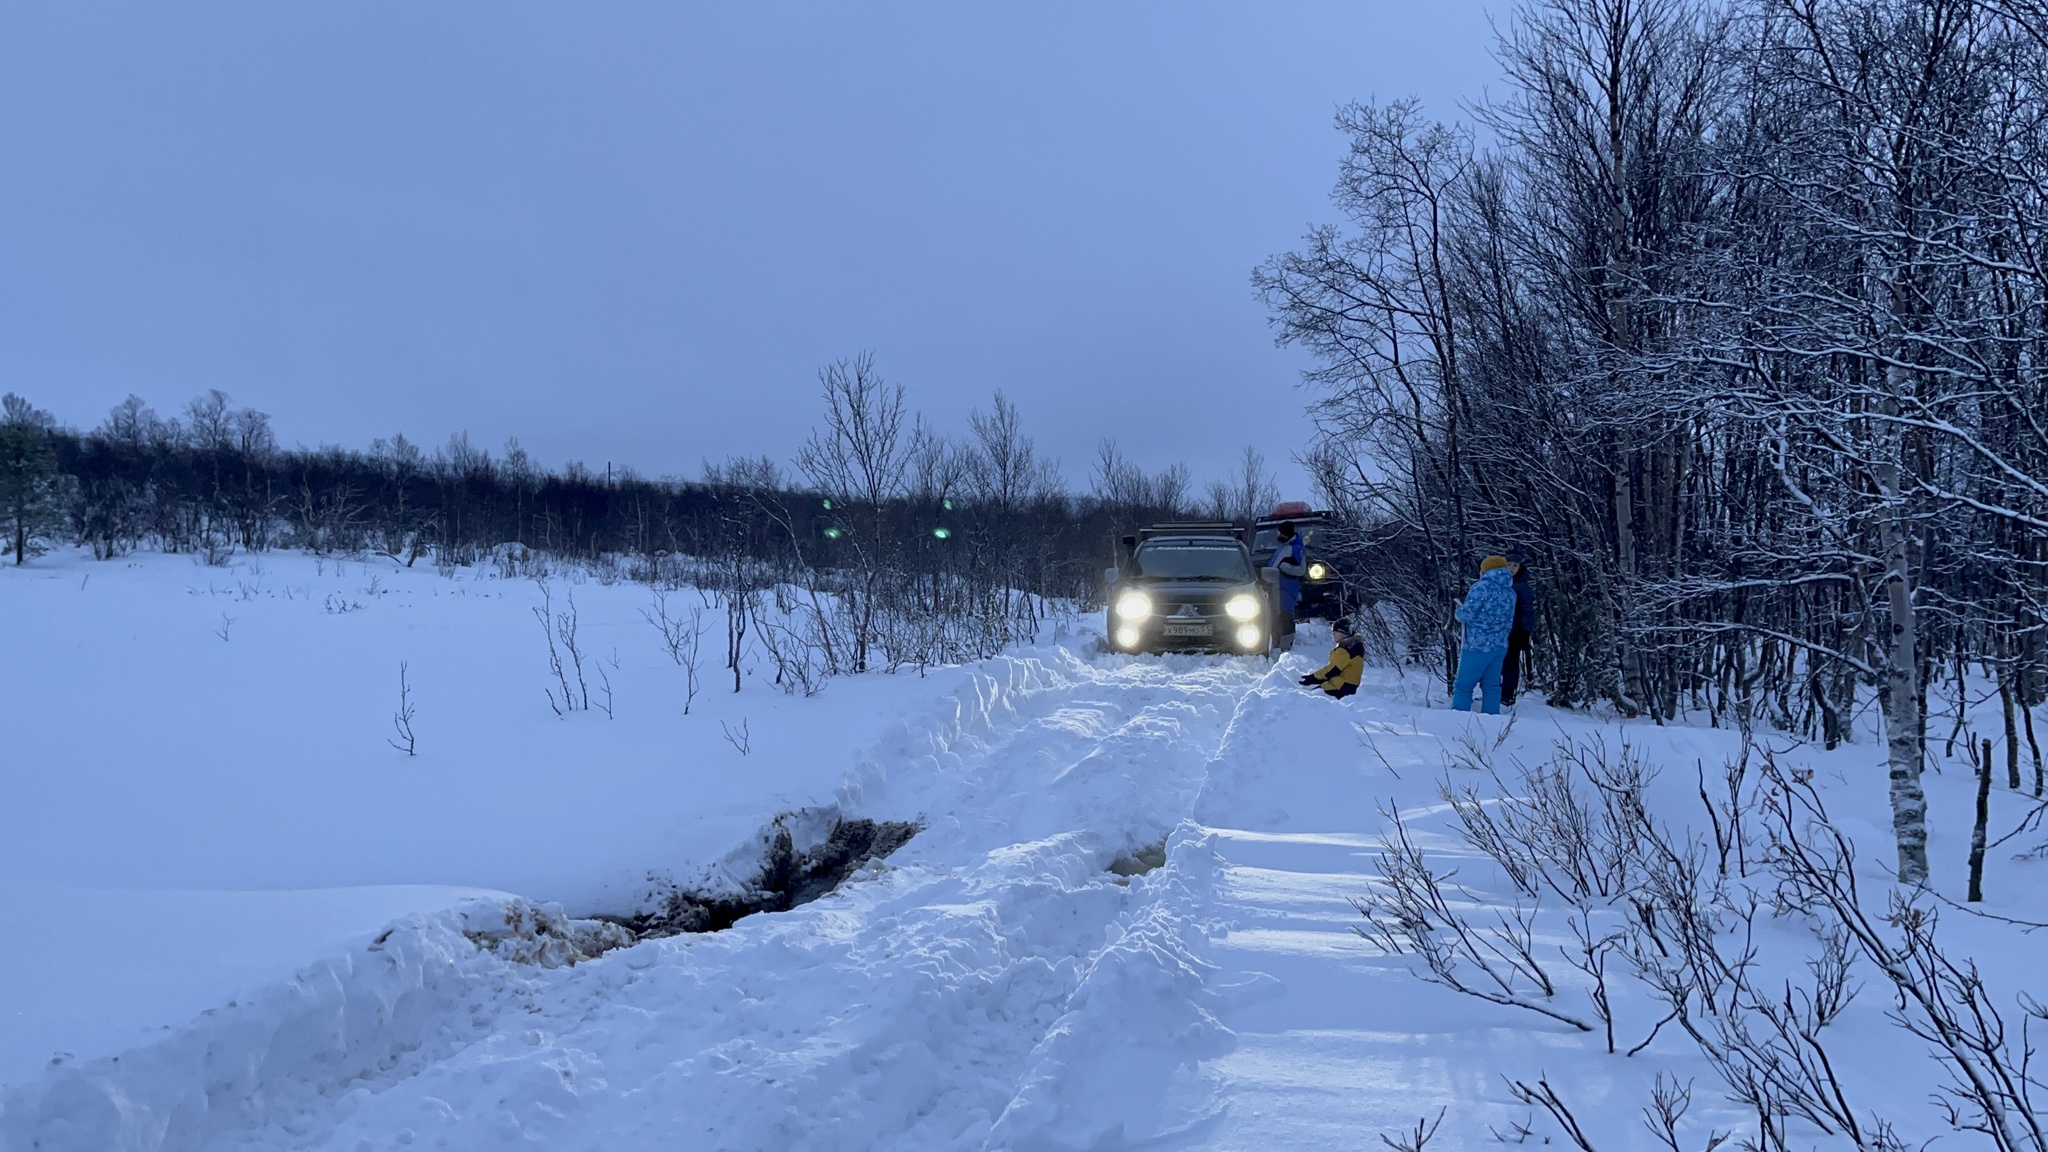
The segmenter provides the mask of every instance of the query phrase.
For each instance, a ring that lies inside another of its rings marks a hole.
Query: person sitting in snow
[[[1362,641],[1354,634],[1351,622],[1347,618],[1334,623],[1332,628],[1334,645],[1331,651],[1329,661],[1324,667],[1301,678],[1300,683],[1305,686],[1319,686],[1329,697],[1341,699],[1353,695],[1359,687],[1363,668]]]
[[[1454,615],[1465,626],[1453,691],[1452,708],[1463,713],[1471,709],[1474,686],[1482,687],[1482,712],[1491,715],[1500,713],[1503,665],[1517,605],[1510,562],[1503,555],[1488,556],[1480,565],[1481,574]]]

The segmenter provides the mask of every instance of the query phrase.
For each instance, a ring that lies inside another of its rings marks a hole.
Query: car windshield
[[[1262,559],[1270,559],[1271,555],[1278,547],[1279,539],[1277,528],[1269,527],[1257,530],[1252,547],[1253,555]],[[1315,531],[1314,526],[1297,529],[1305,545],[1313,542]]]
[[[1199,546],[1177,546],[1152,546],[1139,549],[1132,564],[1137,574],[1152,578],[1207,580],[1247,580],[1249,576],[1244,555],[1237,547]]]

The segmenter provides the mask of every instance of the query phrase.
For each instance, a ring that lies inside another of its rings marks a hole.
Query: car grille
[[[1170,620],[1177,617],[1183,619],[1199,618],[1212,621],[1225,618],[1224,597],[1194,597],[1182,596],[1171,598],[1157,598],[1154,603],[1154,616],[1158,619]],[[1181,616],[1182,611],[1189,606],[1193,606],[1196,617]]]

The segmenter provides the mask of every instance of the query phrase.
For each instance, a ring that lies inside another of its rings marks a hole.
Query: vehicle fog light
[[[1255,619],[1259,615],[1260,607],[1258,599],[1252,595],[1240,594],[1229,599],[1225,605],[1225,610],[1231,619],[1242,622]]]
[[[1152,613],[1153,607],[1150,597],[1142,592],[1133,590],[1125,593],[1115,602],[1115,613],[1120,619],[1133,620],[1144,618]]]
[[[1138,645],[1140,638],[1140,631],[1135,627],[1126,625],[1116,630],[1115,639],[1118,646],[1127,649],[1134,648]]]
[[[1248,624],[1240,627],[1237,631],[1236,638],[1239,645],[1245,648],[1257,647],[1262,637],[1261,629],[1257,626]]]

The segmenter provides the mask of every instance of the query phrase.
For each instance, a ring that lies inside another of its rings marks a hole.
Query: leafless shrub
[[[1542,1108],[1552,1116],[1572,1144],[1583,1152],[1596,1152],[1575,1117],[1561,1097],[1545,1078],[1539,1078],[1535,1086],[1516,1080],[1509,1080],[1510,1093],[1520,1102]]]
[[[1453,787],[1448,776],[1438,793],[1454,813],[1460,834],[1467,844],[1494,861],[1522,898],[1537,898],[1542,890],[1538,865],[1531,853],[1504,822],[1496,818],[1474,784]]]
[[[1801,912],[1798,902],[1767,902],[1752,888],[1729,889],[1725,878],[1707,865],[1705,847],[1697,841],[1675,842],[1667,831],[1646,820],[1639,830],[1641,887],[1629,936],[1620,946],[1634,973],[1668,1011],[1637,1052],[1667,1023],[1677,1022],[1737,1098],[1756,1111],[1761,1147],[1783,1147],[1786,1118],[1797,1117],[1827,1133],[1844,1135],[1860,1148],[1869,1147],[1875,1122],[1857,1116],[1822,1032],[1851,1000],[1850,957],[1840,936],[1819,925],[1820,953],[1808,961],[1811,983],[1764,982],[1759,973],[1757,934],[1759,914]]]
[[[733,675],[733,692],[740,692],[742,684],[742,663],[745,652],[745,642],[758,593],[743,586],[720,590],[719,599],[725,609],[727,646],[726,665]]]
[[[1485,769],[1500,795],[1489,804],[1473,786],[1453,787],[1448,778],[1439,793],[1456,814],[1460,833],[1470,845],[1496,862],[1524,897],[1534,897],[1545,886],[1576,907],[1611,903],[1629,889],[1638,836],[1647,820],[1642,793],[1653,775],[1640,756],[1626,744],[1613,756],[1597,738],[1589,742],[1559,742],[1550,761],[1520,768],[1512,784],[1490,766]]]
[[[1615,750],[1596,739],[1560,742],[1548,762],[1520,768],[1511,781],[1489,769],[1500,793],[1490,797],[1447,776],[1441,791],[1465,843],[1499,865],[1512,890],[1513,905],[1494,914],[1499,926],[1477,929],[1473,913],[1446,897],[1452,887],[1425,862],[1398,813],[1390,813],[1381,859],[1382,880],[1371,902],[1358,905],[1369,925],[1360,931],[1384,950],[1422,957],[1422,977],[1497,1003],[1529,1008],[1604,1036],[1610,1052],[1616,1051],[1611,993],[1615,959],[1665,1007],[1665,1015],[1628,1054],[1640,1052],[1670,1023],[1683,1029],[1734,1094],[1756,1111],[1758,1148],[1783,1148],[1788,1120],[1802,1120],[1864,1148],[1883,1148],[1891,1130],[1880,1120],[1853,1108],[1824,1031],[1854,999],[1854,934],[1836,925],[1819,893],[1782,882],[1751,883],[1744,877],[1757,788],[1745,791],[1748,757],[1728,767],[1725,802],[1700,792],[1720,818],[1713,843],[1676,836],[1649,815],[1645,793],[1654,773],[1627,744]],[[1582,976],[1598,1027],[1556,1009],[1557,987],[1530,948],[1536,911],[1544,899],[1560,899],[1573,943],[1559,949],[1567,965]],[[1764,917],[1812,917],[1818,946],[1800,980],[1766,980],[1757,942]],[[1542,1106],[1572,1133],[1568,1110],[1541,1082],[1518,1089],[1525,1102]],[[1653,1101],[1652,1116],[1669,1115],[1673,1125],[1690,1093],[1666,1086]],[[1810,773],[1794,784],[1811,792]]]
[[[228,567],[236,551],[232,538],[223,531],[217,533],[210,529],[205,531],[199,546],[198,557],[203,564],[210,567]]]
[[[393,716],[393,722],[397,735],[396,739],[386,741],[410,757],[416,756],[416,738],[411,725],[416,712],[410,698],[407,662],[402,661],[400,667],[400,679],[401,685],[400,704]]]
[[[670,613],[666,591],[658,587],[653,590],[653,610],[643,608],[640,613],[660,634],[663,648],[686,674],[686,691],[683,713],[688,716],[700,685],[701,643],[706,630],[703,621],[704,604],[695,604],[688,606],[687,615]]]
[[[743,757],[751,754],[751,741],[748,721],[743,717],[741,723],[736,731],[722,720],[720,724],[724,737]]]
[[[1352,726],[1359,744],[1371,751],[1388,773],[1396,779],[1402,779],[1401,775],[1379,746],[1373,734],[1365,725],[1354,723]]]
[[[1734,854],[1738,876],[1747,877],[1747,853],[1749,837],[1745,819],[1753,803],[1745,798],[1748,769],[1754,746],[1745,738],[1738,759],[1724,766],[1723,781],[1726,799],[1719,799],[1709,796],[1703,762],[1696,764],[1699,796],[1708,816],[1718,856],[1718,872],[1724,878],[1729,874],[1729,855]]]
[[[1497,1129],[1489,1126],[1489,1131],[1497,1142],[1515,1144],[1527,1143],[1535,1134],[1529,1122],[1534,1119],[1533,1111],[1525,1121],[1510,1121],[1508,1134],[1504,1134]],[[1543,1143],[1549,1143],[1546,1137]]]
[[[1496,1004],[1524,1008],[1590,1033],[1593,1026],[1551,1005],[1557,986],[1535,954],[1533,942],[1534,906],[1518,903],[1510,910],[1497,913],[1494,926],[1478,926],[1452,906],[1445,893],[1450,876],[1436,874],[1412,839],[1398,809],[1381,811],[1393,831],[1382,839],[1378,859],[1380,875],[1370,899],[1352,901],[1367,923],[1353,930],[1389,955],[1412,955],[1423,961],[1425,980]],[[1468,980],[1465,967],[1478,973]]]
[[[1438,1116],[1433,1119],[1419,1118],[1410,1132],[1397,1138],[1384,1133],[1379,1136],[1381,1142],[1396,1152],[1423,1152],[1427,1144],[1435,1135],[1446,1113],[1447,1108],[1440,1108]]]
[[[601,701],[599,707],[605,714],[608,720],[615,719],[614,694],[607,667],[613,671],[619,670],[621,663],[615,648],[609,659],[599,659],[596,669],[600,682]]]
[[[800,629],[777,621],[763,619],[759,624],[756,634],[776,671],[774,683],[786,692],[808,696],[814,695],[822,687],[828,668],[826,647]]]
[[[531,609],[542,627],[547,646],[549,667],[559,687],[559,699],[554,689],[546,689],[549,703],[558,716],[566,716],[569,712],[590,710],[590,702],[578,636],[578,616],[572,593],[568,595],[568,607],[559,614],[553,610],[550,584],[545,577],[536,577],[535,582],[543,597],[543,604]],[[566,665],[561,657],[563,652],[569,653],[570,661]],[[575,684],[571,685],[568,674],[573,667]]]
[[[2047,1018],[2038,1002],[2022,996],[2020,1036],[2014,1038],[1972,960],[1947,954],[1937,941],[1938,915],[1917,892],[1892,890],[1883,916],[1868,913],[1858,890],[1853,846],[1831,822],[1812,783],[1796,781],[1767,759],[1764,772],[1771,789],[1763,809],[1770,833],[1773,870],[1794,898],[1822,911],[1891,984],[1898,998],[1890,1014],[1894,1022],[1928,1044],[1949,1075],[1939,1098],[1951,1126],[1985,1135],[2000,1152],[2041,1152],[2048,1147],[2048,1133],[2032,1092],[2043,1085],[2031,1065],[2033,1050],[2029,1030],[2035,1020]]]
[[[1650,1106],[1644,1110],[1645,1124],[1658,1141],[1673,1152],[1686,1152],[1679,1139],[1678,1127],[1691,1102],[1691,1081],[1682,1083],[1659,1072],[1656,1077]],[[1712,1152],[1731,1137],[1729,1133],[1710,1132],[1702,1152]]]
[[[1607,1050],[1611,1054],[1615,1051],[1614,1020],[1607,979],[1607,958],[1627,936],[1623,930],[1597,931],[1590,910],[1568,915],[1567,920],[1577,946],[1573,949],[1560,948],[1566,962],[1586,976],[1592,985],[1589,991],[1596,1017],[1602,1023]]]

